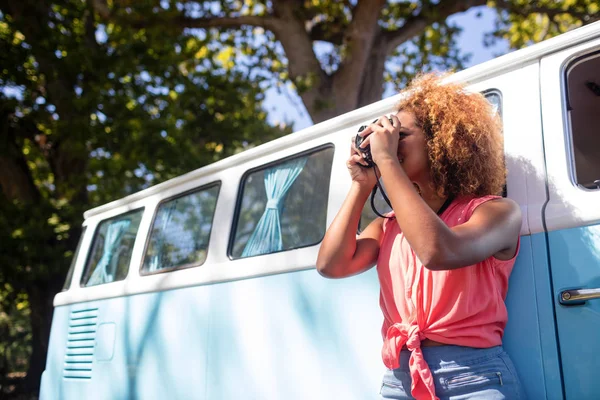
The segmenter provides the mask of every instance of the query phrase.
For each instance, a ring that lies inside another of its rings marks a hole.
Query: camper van
[[[56,295],[46,368],[41,380],[41,400],[96,399],[257,399],[261,400],[378,399],[384,368],[381,358],[381,312],[378,304],[379,286],[375,269],[348,279],[326,280],[314,269],[321,239],[337,212],[351,184],[345,164],[351,139],[362,124],[393,111],[397,95],[281,138],[84,213],[83,233],[62,293]],[[507,303],[509,318],[503,345],[512,358],[529,399],[600,399],[600,23],[595,23],[457,73],[448,79],[466,82],[470,90],[483,93],[503,119],[507,176],[505,195],[519,204],[522,212],[521,249],[511,277]],[[361,225],[374,218],[367,203]]]

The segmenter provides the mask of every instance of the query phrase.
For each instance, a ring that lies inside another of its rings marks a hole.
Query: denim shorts
[[[517,373],[510,359],[501,346],[483,349],[456,346],[422,347],[424,358],[428,364],[434,378],[436,394],[441,400],[456,400],[495,399],[522,400],[526,398],[519,381]],[[411,378],[408,366],[410,351],[402,350],[400,357],[400,368],[385,372],[380,391],[381,399],[415,399],[410,393]]]

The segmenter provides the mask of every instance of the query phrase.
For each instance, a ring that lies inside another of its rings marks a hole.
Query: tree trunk
[[[363,74],[360,90],[357,101],[356,108],[362,107],[378,101],[382,99],[384,91],[384,85],[385,63],[387,57],[389,53],[389,47],[387,43],[380,33],[375,41],[376,45],[372,46],[369,62],[366,67]]]
[[[23,393],[36,393],[39,391],[41,378],[42,373],[45,369],[51,324],[53,315],[53,299],[55,295],[60,289],[60,280],[55,277],[51,277],[52,281],[33,283],[26,288],[28,295],[31,313],[30,315],[32,338],[32,354],[30,358],[27,375],[19,391]]]
[[[328,81],[329,85],[322,85],[318,88],[320,96],[317,97],[316,102],[312,103],[315,107],[309,108],[308,103],[305,98],[301,96],[314,123],[318,123],[373,103],[382,99],[384,88],[385,61],[389,52],[389,45],[386,39],[380,34],[378,34],[369,56],[368,63],[364,69],[361,79],[356,82],[349,82],[339,79]],[[345,99],[345,101],[335,101],[339,99]]]

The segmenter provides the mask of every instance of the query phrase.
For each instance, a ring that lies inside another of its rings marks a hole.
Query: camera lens
[[[375,164],[372,159],[370,148],[370,144],[362,148],[360,146],[366,137],[362,137],[359,135],[365,128],[366,130],[367,125],[363,125],[358,128],[358,133],[355,138],[355,146],[364,156],[363,158],[365,162],[364,166],[370,168],[374,166]],[[389,122],[393,125],[393,121],[391,117],[388,117]],[[375,123],[379,120],[377,119],[371,123]]]

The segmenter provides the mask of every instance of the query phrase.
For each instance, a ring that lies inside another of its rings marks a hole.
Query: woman
[[[469,93],[460,84],[441,84],[438,76],[430,74],[417,78],[407,89],[408,96],[401,101],[391,118],[383,117],[359,133],[364,139],[361,148],[369,145],[375,168],[365,168],[362,154],[353,144],[347,164],[352,180],[352,186],[338,214],[329,228],[322,243],[317,262],[318,272],[327,277],[340,278],[363,272],[376,264],[381,287],[380,302],[384,317],[382,333],[384,339],[382,358],[388,369],[384,377],[381,392],[382,398],[405,399],[445,399],[450,397],[464,399],[513,399],[524,398],[514,367],[501,346],[507,314],[504,302],[508,287],[508,279],[518,253],[521,215],[519,206],[512,200],[498,196],[505,181],[501,127],[488,102],[481,94]],[[393,209],[387,217],[376,219],[357,238],[355,234],[363,207],[376,182],[375,171],[381,177]]]

